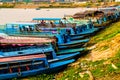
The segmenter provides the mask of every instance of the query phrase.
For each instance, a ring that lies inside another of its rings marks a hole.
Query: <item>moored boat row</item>
[[[56,71],[71,63],[75,61],[75,57],[79,55],[84,51],[86,50],[85,46],[84,44],[88,42],[90,40],[90,36],[94,34],[98,31],[99,31],[100,27],[105,27],[107,26],[102,23],[108,22],[109,24],[118,20],[120,15],[119,11],[117,10],[108,15],[108,12],[106,13],[102,9],[99,11],[86,12],[86,14],[83,19],[79,18],[76,18],[75,15],[73,16],[62,18],[35,18],[30,22],[19,22],[7,23],[4,29],[1,34],[0,39],[0,49],[1,47],[0,54],[0,67],[1,65],[0,72],[0,79],[8,79],[18,77],[23,77],[31,75],[35,75],[45,73],[51,73],[51,71]],[[97,21],[92,20],[95,18]],[[100,24],[99,25],[99,26],[96,25]]]

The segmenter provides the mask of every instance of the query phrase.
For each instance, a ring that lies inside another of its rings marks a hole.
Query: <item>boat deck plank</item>
[[[20,56],[8,57],[0,58],[0,62],[9,62],[13,61],[26,60],[38,58],[42,58],[46,57],[45,54],[33,54],[35,55],[30,55]]]
[[[11,37],[10,36],[0,39],[0,43],[3,44],[19,44],[24,43],[28,44],[39,43],[48,43],[53,42],[54,39],[46,38],[37,38],[23,37]]]

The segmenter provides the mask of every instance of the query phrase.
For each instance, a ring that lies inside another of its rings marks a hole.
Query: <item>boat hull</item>
[[[70,59],[70,60],[61,61],[53,63],[51,63],[49,67],[42,68],[38,69],[30,70],[18,73],[15,73],[3,74],[0,75],[0,80],[4,80],[14,78],[26,77],[27,76],[36,75],[45,73],[49,73],[58,71],[63,68],[67,65],[75,61],[74,59]]]

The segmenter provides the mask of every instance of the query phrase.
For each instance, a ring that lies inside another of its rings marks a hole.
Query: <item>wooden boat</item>
[[[109,7],[111,8],[100,8],[99,10],[104,12],[107,16],[108,21],[109,20],[113,20],[111,21],[113,22],[117,21],[120,17],[120,12],[117,8],[113,7]]]
[[[95,27],[103,28],[108,25],[112,22],[116,21],[118,18],[120,14],[119,13],[117,10],[113,10],[112,8],[101,8],[103,9],[94,10],[86,11],[82,13],[78,12],[80,13],[75,13],[72,17],[76,19],[84,19],[82,18],[86,19],[90,19],[93,23]]]
[[[58,47],[58,48],[62,49],[61,48],[65,49],[63,48],[69,48],[78,46],[82,45],[90,40],[88,39],[83,39],[85,40],[80,40],[72,41],[72,44],[71,41],[66,43],[59,44]]]
[[[87,32],[88,30],[88,29],[92,31],[92,33],[93,33],[99,29],[95,28],[94,27],[90,21],[86,20],[76,20],[72,18],[66,19],[68,18],[33,18],[33,21],[37,22],[41,24],[39,27],[41,30],[41,27],[47,28],[45,27],[51,27],[49,26],[51,21],[53,21],[52,24],[56,26],[52,27],[50,28],[54,28],[54,27],[57,28],[58,27],[63,28],[63,27],[68,30],[69,27],[70,29],[69,30],[69,34],[74,35],[78,34],[81,35],[78,33],[82,33],[82,36],[84,31],[86,35],[89,34],[91,34],[91,32]],[[44,22],[44,26],[42,25]],[[68,33],[67,31],[66,33]],[[84,30],[81,30],[82,29]]]
[[[10,57],[0,58],[0,80],[1,80],[5,79],[3,80],[14,78],[24,77],[34,75],[46,73],[50,73],[58,70],[75,61],[74,59],[67,60],[54,62],[52,63],[48,63],[48,61],[45,55],[46,54],[33,54],[35,55],[30,55],[18,56]]]
[[[67,49],[59,50],[57,54],[66,54],[76,52],[81,52],[87,49],[85,48],[76,48],[72,49]]]
[[[42,10],[40,8],[36,8],[36,10]]]
[[[29,23],[31,24],[27,23],[10,23],[12,24],[7,24],[6,27],[5,32],[9,35],[23,36],[38,37],[53,37],[51,38],[55,37],[57,41],[57,43],[58,45],[63,44],[67,45],[65,46],[67,47],[71,45],[74,45],[75,47],[76,44],[85,43],[89,41],[89,39],[85,39],[79,40],[77,39],[83,38],[83,36],[79,36],[79,35],[74,37],[70,37],[72,36],[66,33],[66,29],[72,29],[70,28],[63,28],[65,29],[60,28],[60,30],[56,28],[51,28],[53,29],[49,28],[40,28],[43,29],[42,32],[39,32],[35,30],[37,29],[34,29],[37,24],[38,26],[38,23]],[[23,28],[23,26],[30,26],[34,31],[30,32],[26,31],[21,32],[20,27]],[[53,30],[57,32],[53,33],[52,32]],[[17,24],[17,28],[16,26]]]
[[[42,53],[46,54],[46,55],[49,61],[50,60],[51,62],[51,59],[60,60],[64,60],[70,58],[74,58],[75,56],[80,54],[80,52],[79,51],[67,54],[62,55],[62,54],[58,56],[57,54],[58,52],[54,50],[56,49],[55,40],[46,38],[36,38],[22,37],[18,37],[6,36],[8,37],[3,38],[5,37],[0,37],[0,49],[1,47],[0,54],[1,54],[0,57],[4,57],[17,56],[25,55],[34,54],[42,54]]]
[[[24,37],[17,37],[5,35],[4,37],[4,35],[0,35],[0,44],[20,44],[18,43],[23,44],[32,44],[36,43],[40,44],[47,43],[54,42],[54,39],[44,38],[38,38]],[[4,33],[3,32],[3,34],[4,34]]]
[[[101,24],[105,21],[102,20],[104,19],[105,20],[107,19],[104,17],[104,13],[102,11],[98,11],[92,10],[90,11],[86,11],[82,13],[80,12],[74,14],[73,17],[73,18],[78,19],[85,19],[89,20],[90,19],[93,23],[94,26],[97,27],[99,26],[96,26],[96,24],[101,26],[100,27],[104,26]],[[103,18],[103,19],[102,19],[102,18]]]
[[[70,63],[74,62],[74,57],[80,54],[80,52],[75,52],[68,54],[61,55],[57,55],[53,48],[53,47],[54,46],[49,44],[54,41],[53,39],[43,38],[39,38],[21,37],[16,37],[8,36],[4,34],[1,36],[0,37],[0,67],[0,79],[8,79],[18,77],[23,77],[27,76],[34,75],[42,73],[52,73],[50,72],[55,71],[60,69],[64,66]],[[8,77],[9,75],[11,77]],[[7,77],[5,77],[6,75]],[[6,78],[3,78],[4,77]]]

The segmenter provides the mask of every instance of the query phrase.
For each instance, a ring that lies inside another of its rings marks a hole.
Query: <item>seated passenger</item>
[[[64,25],[62,21],[59,21],[60,25],[60,27],[64,27]]]
[[[23,27],[23,31],[27,31],[26,27],[25,26],[21,26]]]
[[[25,26],[27,31],[31,31],[29,29],[29,26]]]
[[[41,22],[41,26],[45,26],[45,21],[43,19]]]
[[[33,30],[32,26],[29,26],[29,30],[32,31],[33,31]]]
[[[53,27],[54,28],[56,26],[52,21],[50,23],[52,28]]]

